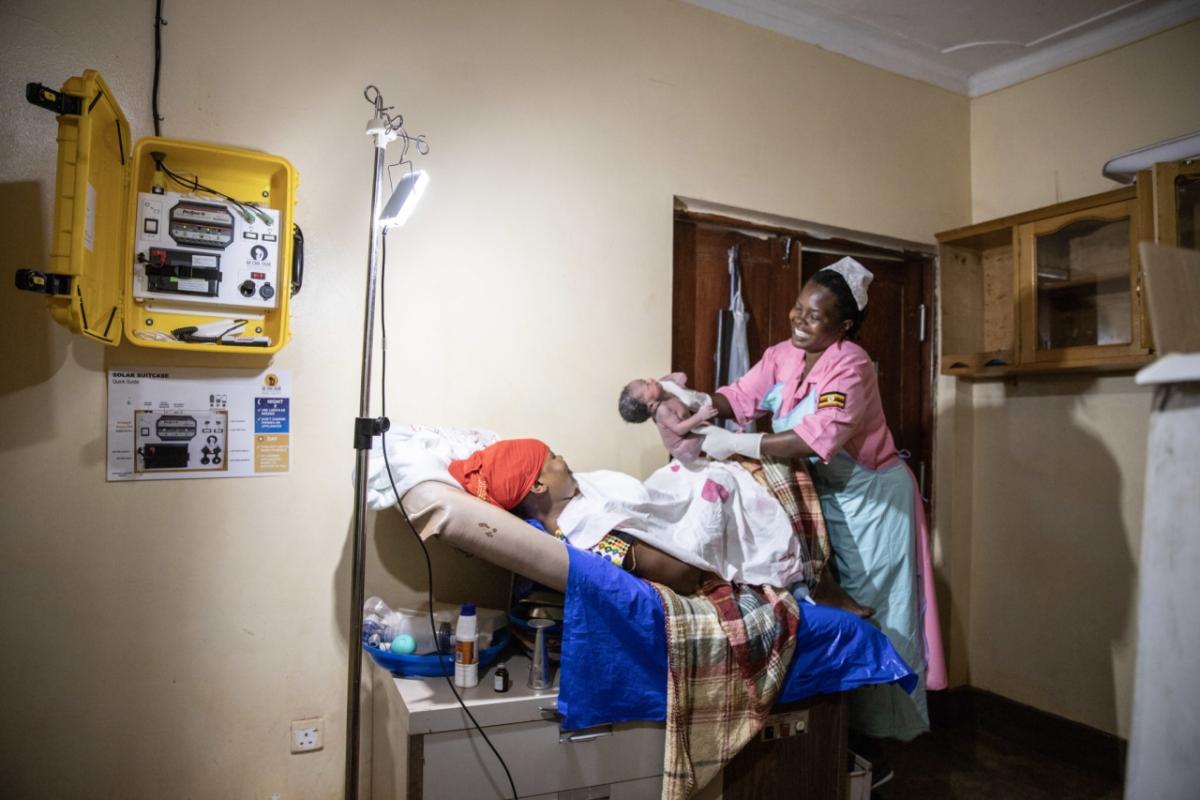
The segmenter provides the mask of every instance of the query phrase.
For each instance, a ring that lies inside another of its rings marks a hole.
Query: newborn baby
[[[694,413],[680,400],[663,387],[664,383],[681,388],[686,386],[687,376],[683,373],[671,373],[658,380],[648,379],[637,379],[625,386],[620,395],[618,408],[621,416],[626,422],[639,423],[653,418],[666,449],[674,457],[687,465],[700,457],[703,437],[693,431],[716,417],[717,409],[711,405],[704,405]]]

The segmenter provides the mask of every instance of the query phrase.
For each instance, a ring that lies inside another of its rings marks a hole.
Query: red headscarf
[[[452,461],[449,466],[450,473],[468,492],[481,499],[507,510],[513,509],[527,496],[539,476],[550,450],[547,444],[535,439],[515,439],[499,441],[471,455],[467,459]]]

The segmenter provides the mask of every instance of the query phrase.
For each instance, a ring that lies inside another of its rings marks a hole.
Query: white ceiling
[[[981,95],[1146,37],[1200,17],[1200,0],[937,0],[685,0],[694,4],[822,47],[878,67],[971,96]]]

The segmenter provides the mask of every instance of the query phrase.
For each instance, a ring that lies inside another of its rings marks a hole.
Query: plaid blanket
[[[684,800],[706,785],[731,758],[760,731],[785,678],[795,643],[799,612],[795,598],[787,591],[731,584],[712,577],[701,588],[701,594],[685,598],[662,586],[653,583],[665,610],[669,670],[662,800]]]
[[[761,461],[738,457],[737,461],[779,501],[791,521],[794,532],[804,548],[806,562],[805,577],[810,590],[816,589],[830,558],[832,551],[818,495],[806,466],[800,462],[778,461],[766,458]]]

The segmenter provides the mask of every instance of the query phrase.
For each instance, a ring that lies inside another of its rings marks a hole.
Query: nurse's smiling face
[[[852,321],[841,319],[836,298],[832,291],[811,281],[806,283],[789,314],[792,330],[791,343],[796,347],[810,353],[819,353],[843,338],[852,325]]]

